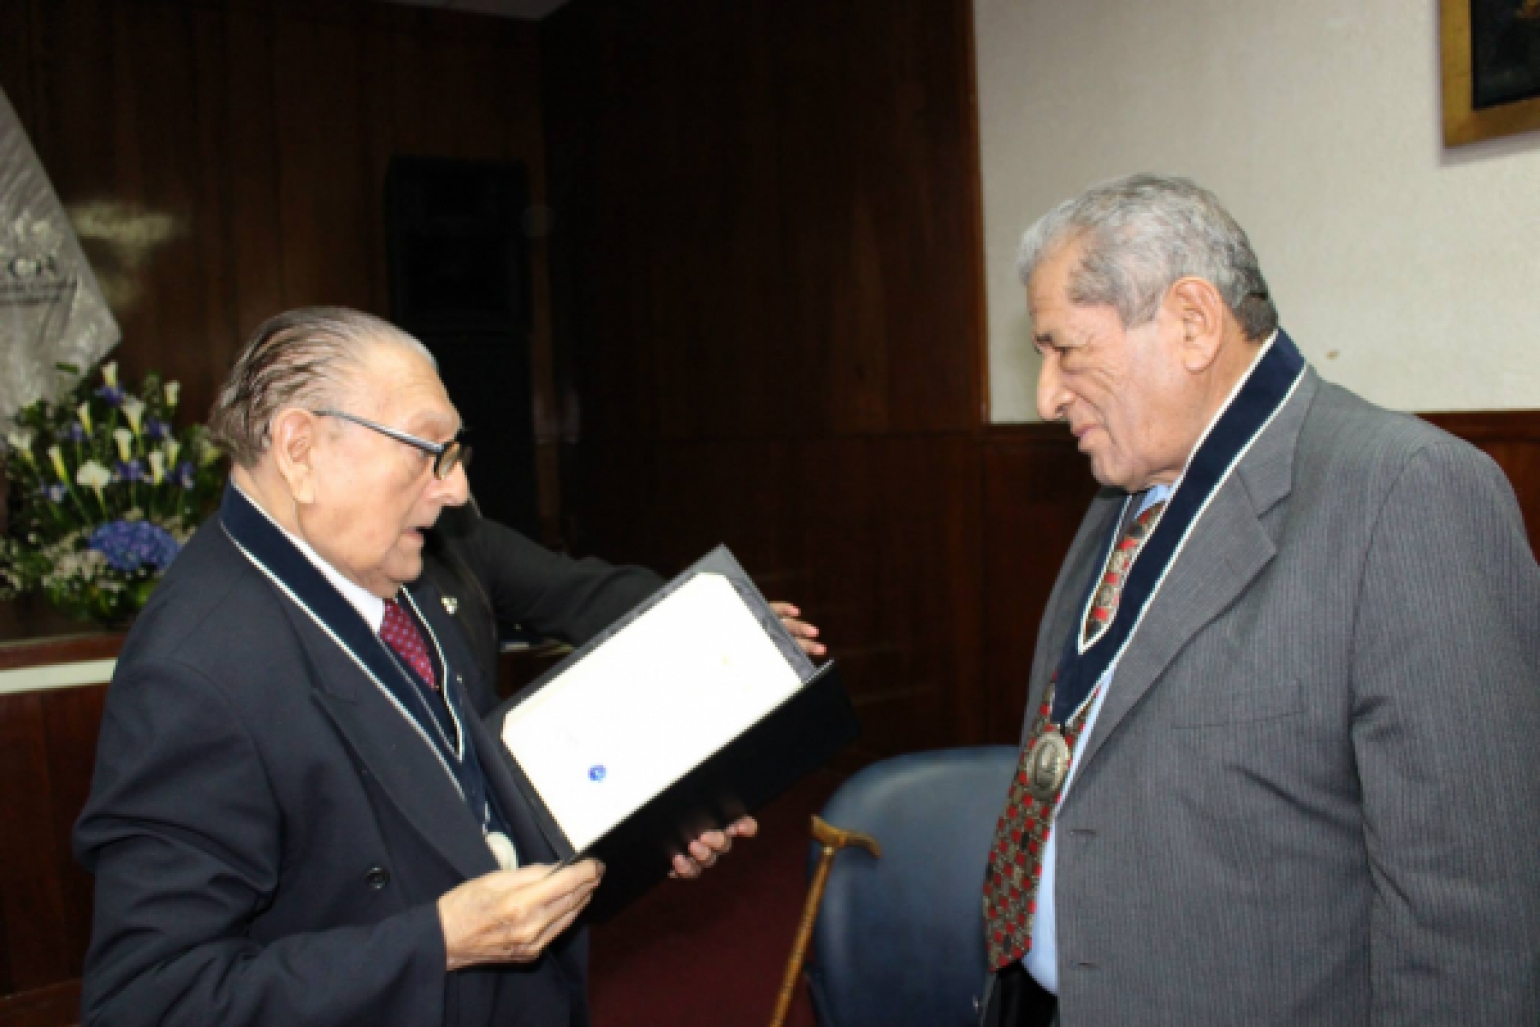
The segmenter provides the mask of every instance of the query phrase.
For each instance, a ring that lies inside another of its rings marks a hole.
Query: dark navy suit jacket
[[[534,964],[479,968],[448,974],[436,900],[461,882],[497,869],[478,826],[429,747],[347,653],[239,551],[215,519],[199,530],[166,576],[128,637],[107,696],[92,792],[76,830],[76,854],[97,879],[93,938],[84,973],[82,1013],[86,1024],[286,1025],[586,1025],[586,933],[569,931]],[[521,582],[540,619],[574,637],[602,626],[652,588],[652,575],[556,557],[498,527],[470,523],[457,543],[478,582]],[[411,587],[455,674],[450,684],[481,706],[489,694],[487,640],[459,622],[484,613],[492,596],[461,588],[460,604],[440,601],[457,577],[436,567]],[[482,760],[524,863],[551,861],[552,853],[499,759]],[[574,624],[555,611],[562,593],[588,598]],[[500,743],[473,717],[468,732],[484,755]],[[517,595],[492,606],[505,619],[519,614]],[[525,546],[539,559],[518,561]]]

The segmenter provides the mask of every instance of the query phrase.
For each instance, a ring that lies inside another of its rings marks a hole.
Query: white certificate
[[[508,712],[501,737],[575,851],[580,852],[759,721],[799,689],[801,679],[731,582],[719,573],[699,573]]]

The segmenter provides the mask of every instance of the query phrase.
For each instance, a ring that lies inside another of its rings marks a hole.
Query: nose
[[[1062,376],[1057,366],[1055,355],[1050,352],[1043,355],[1038,377],[1036,399],[1039,416],[1044,421],[1055,421],[1065,419],[1065,408],[1072,397],[1064,386]]]
[[[468,479],[463,465],[457,464],[448,476],[442,479],[433,479],[429,494],[435,501],[444,505],[460,506],[469,500],[469,491]]]

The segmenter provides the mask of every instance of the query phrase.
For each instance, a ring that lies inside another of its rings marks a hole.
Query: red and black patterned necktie
[[[1030,949],[1042,863],[1062,788],[1079,737],[1100,685],[1061,729],[1066,753],[1059,786],[1046,796],[1032,791],[1033,755],[1042,736],[1060,731],[1050,720],[1056,675],[1037,710],[997,829],[986,872],[983,897],[987,949],[991,967],[997,970],[1021,960]],[[1079,628],[1084,645],[1094,644],[1115,617],[1124,582],[1138,553],[1166,505],[1164,500],[1152,504],[1132,521],[1112,551],[1084,622]]]
[[[394,599],[385,601],[385,616],[380,632],[381,638],[404,660],[410,665],[431,689],[438,689],[433,667],[422,633],[412,619]]]

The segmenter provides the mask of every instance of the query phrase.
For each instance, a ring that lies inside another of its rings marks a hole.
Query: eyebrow
[[[451,440],[465,428],[462,418],[445,415],[429,414],[418,418],[409,418],[407,424],[413,427],[405,429],[431,441],[441,442]],[[447,423],[451,426],[447,433],[440,433],[439,426]],[[444,439],[433,438],[439,434],[446,434]]]

